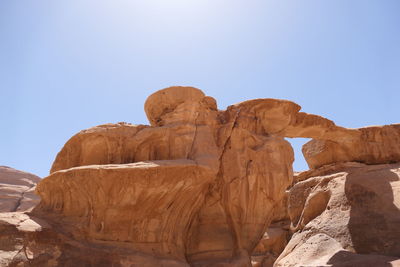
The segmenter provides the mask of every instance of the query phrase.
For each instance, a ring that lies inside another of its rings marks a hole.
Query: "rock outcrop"
[[[46,221],[31,214],[29,215],[19,212],[11,213],[0,213],[0,266],[30,266],[34,267],[77,266],[117,266],[148,267],[160,266],[161,267],[169,267],[188,266],[179,261],[167,258],[163,258],[139,252],[131,247],[129,243],[118,243],[104,242],[103,240],[89,241],[81,240],[71,235],[71,232],[63,232],[64,227],[60,227],[55,223],[50,224]]]
[[[30,213],[17,212],[0,214],[0,264],[7,266],[198,266],[271,266],[276,259],[276,266],[333,264],[340,266],[365,266],[371,262],[377,265],[390,262],[395,264],[400,252],[399,183],[399,165],[387,165],[400,161],[400,125],[354,129],[343,128],[320,116],[300,112],[300,106],[290,101],[273,99],[254,99],[230,106],[225,110],[218,110],[215,100],[194,87],[170,87],[151,94],[145,104],[145,111],[151,126],[122,123],[101,125],[79,132],[68,141],[58,154],[47,177],[38,184],[36,191],[41,197],[41,203]],[[304,146],[303,151],[311,170],[300,174],[293,180],[293,150],[285,138],[305,137],[314,139]],[[364,164],[386,164],[369,166]]]
[[[4,166],[0,166],[0,212],[26,211],[34,207],[39,201],[39,197],[34,194],[35,186],[40,180],[39,177],[30,173],[24,172],[8,167]]]
[[[316,115],[298,112],[289,125],[279,133],[284,136],[293,138],[295,137],[312,138],[314,139],[304,145],[302,151],[305,158],[310,168],[313,169],[321,167],[325,165],[336,163],[351,162],[357,162],[369,164],[382,164],[400,162],[400,124],[396,124],[381,126],[375,126],[352,129],[345,128],[335,125],[332,121]]]
[[[145,104],[145,111],[152,126],[132,125],[124,123],[103,125],[82,131],[70,139],[56,157],[49,175],[38,185],[37,192],[43,199],[31,215],[46,221],[55,233],[67,233],[80,242],[93,244],[100,241],[106,246],[129,249],[131,254],[140,254],[161,266],[166,260],[182,266],[250,266],[250,256],[271,221],[274,208],[279,204],[292,180],[293,151],[290,145],[282,136],[274,134],[287,126],[300,108],[297,104],[285,100],[261,99],[248,101],[231,106],[225,111],[218,110],[215,100],[197,89],[189,87],[172,87],[157,92],[150,96]],[[121,263],[122,259],[117,256],[112,259],[113,264]],[[144,264],[136,261],[125,260],[125,264]]]
[[[180,261],[185,261],[185,249],[191,222],[203,203],[210,183],[214,178],[212,172],[190,160],[166,160],[162,161],[142,162],[122,165],[102,165],[73,168],[56,172],[40,184],[37,189],[41,197],[42,201],[36,210],[36,214],[45,213],[40,217],[46,217],[47,213],[58,214],[57,219],[64,228],[69,226],[70,222],[74,220],[74,226],[81,225],[79,232],[73,229],[66,231],[75,233],[76,238],[109,241],[132,244],[138,251],[161,257],[165,255],[170,255]]]
[[[400,266],[400,164],[384,165],[368,165],[357,163],[346,163],[327,166],[318,170],[306,172],[299,182],[290,189],[288,203],[288,211],[292,224],[292,229],[295,233],[274,266],[390,266],[388,265]]]
[[[353,138],[346,140],[339,136],[330,140],[316,139],[306,143],[303,147],[303,153],[310,168],[316,168],[330,164],[344,162],[357,162],[369,164],[381,164],[398,162],[400,158],[400,124],[392,124],[394,125],[377,126],[354,129],[353,131],[357,132],[357,138]]]

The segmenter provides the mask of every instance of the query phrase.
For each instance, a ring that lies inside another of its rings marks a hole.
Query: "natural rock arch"
[[[194,87],[172,87],[158,91],[149,97],[144,106],[151,125],[107,124],[81,131],[70,139],[56,157],[49,176],[38,185],[37,191],[43,200],[33,214],[58,226],[61,232],[71,232],[74,239],[90,244],[101,241],[105,245],[112,245],[133,251],[126,260],[136,262],[151,261],[161,266],[166,262],[180,266],[210,266],[220,264],[231,266],[250,266],[249,256],[268,226],[274,209],[283,198],[285,190],[292,182],[293,150],[284,137],[306,137],[315,139],[304,146],[303,152],[310,167],[314,168],[331,162],[354,161],[369,163],[384,163],[400,159],[400,143],[384,137],[390,134],[399,140],[399,125],[353,129],[336,126],[333,122],[320,116],[299,112],[300,106],[290,101],[273,99],[259,99],[246,101],[230,106],[225,110],[218,110],[215,100]]]

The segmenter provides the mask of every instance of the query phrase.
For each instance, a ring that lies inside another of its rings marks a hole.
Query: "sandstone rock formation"
[[[218,110],[216,101],[198,89],[190,87],[170,87],[151,94],[144,105],[151,126],[122,123],[101,125],[79,132],[68,141],[57,155],[49,175],[38,184],[36,191],[41,197],[41,203],[29,214],[17,212],[0,214],[0,264],[7,266],[201,266],[252,266],[271,266],[277,257],[276,266],[295,266],[301,264],[333,264],[340,266],[365,266],[369,261],[378,264],[395,263],[400,256],[399,239],[399,165],[386,165],[395,162],[400,162],[400,125],[354,129],[343,128],[320,116],[300,112],[300,106],[290,101],[273,99],[259,99],[246,101],[230,106],[225,110]],[[303,151],[311,170],[297,175],[293,183],[293,150],[284,137],[306,137],[314,139],[304,146]],[[289,236],[289,222],[293,236],[286,247]],[[369,166],[364,164],[387,164]]]
[[[400,124],[392,124],[394,125],[377,126],[354,129],[358,134],[357,138],[346,140],[339,137],[332,140],[312,140],[303,146],[303,153],[308,163],[311,168],[317,168],[329,164],[343,162],[359,162],[369,164],[381,164],[398,162],[400,157]]]
[[[39,201],[39,197],[34,194],[35,186],[40,180],[38,176],[25,172],[20,171],[9,167],[4,166],[0,166],[0,212],[26,211],[34,207]]]
[[[37,217],[19,212],[11,213],[0,213],[0,266],[24,266],[41,267],[64,266],[117,266],[152,267],[156,266],[167,267],[184,266],[182,262],[169,259],[158,258],[138,251],[131,248],[129,243],[118,243],[105,242],[101,240],[89,241],[78,239],[69,232],[63,232],[64,227],[60,227],[55,223],[50,224],[44,220]]]
[[[274,266],[396,266],[400,266],[400,164],[384,165],[368,165],[357,163],[346,163],[344,164],[335,164],[313,171],[305,173],[308,177],[302,177],[303,181],[298,182],[290,189],[288,204],[288,210],[292,224],[292,229],[295,233]]]
[[[290,234],[290,219],[288,214],[287,203],[289,192],[287,191],[284,197],[277,207],[275,207],[272,220],[264,235],[257,246],[253,251],[252,256],[252,267],[272,267],[275,261],[285,248],[288,242]]]
[[[261,99],[248,101],[231,106],[225,111],[218,110],[214,99],[197,89],[189,87],[173,87],[156,92],[148,98],[144,107],[152,126],[132,125],[124,123],[103,125],[82,131],[70,139],[57,156],[51,170],[51,174],[40,183],[36,189],[42,200],[32,215],[47,221],[55,232],[72,234],[75,240],[92,243],[100,241],[105,245],[123,247],[135,254],[139,253],[161,264],[166,261],[172,261],[183,266],[250,266],[250,255],[271,221],[274,208],[284,196],[285,189],[292,181],[293,152],[290,145],[282,136],[273,134],[285,128],[299,109],[298,105],[285,100]]]
[[[302,150],[305,158],[310,168],[314,169],[328,164],[344,162],[357,162],[369,164],[380,164],[400,162],[400,124],[387,125],[383,126],[374,126],[354,129],[350,129],[337,126],[331,121],[316,115],[299,112],[289,125],[280,134],[287,137],[299,137],[314,138],[311,141],[304,145]]]

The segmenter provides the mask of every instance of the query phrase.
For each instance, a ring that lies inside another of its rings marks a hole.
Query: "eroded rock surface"
[[[385,125],[351,129],[338,126],[333,122],[325,118],[316,115],[299,112],[292,119],[290,124],[279,133],[286,137],[297,137],[312,138],[314,139],[304,145],[302,151],[305,158],[310,168],[315,169],[330,164],[348,162],[357,162],[369,164],[380,164],[400,162],[400,124]]]
[[[65,228],[70,226],[71,220],[83,227],[77,231],[72,228],[65,231],[72,232],[80,239],[111,241],[130,244],[139,251],[148,253],[155,256],[170,255],[180,261],[185,261],[185,248],[189,227],[194,215],[200,208],[204,200],[210,183],[214,178],[212,172],[190,160],[163,161],[143,162],[121,165],[98,165],[73,168],[56,172],[39,184],[37,190],[42,200],[35,213],[46,218],[47,213],[55,213],[59,214]]]
[[[152,126],[132,125],[124,123],[102,125],[82,131],[70,139],[56,157],[49,176],[40,183],[36,191],[43,199],[32,215],[46,220],[56,232],[69,233],[74,239],[86,242],[101,242],[109,246],[127,247],[136,253],[141,253],[161,262],[167,259],[185,266],[251,266],[250,256],[271,221],[274,208],[279,204],[292,180],[293,151],[289,143],[281,136],[275,134],[287,126],[300,108],[297,104],[285,100],[263,99],[248,101],[231,106],[225,111],[218,110],[215,100],[197,89],[190,87],[173,87],[158,91],[149,97],[145,104],[145,110]]]
[[[272,221],[267,230],[255,249],[253,250],[252,257],[252,267],[272,267],[274,263],[286,246],[288,242],[290,235],[290,219],[288,213],[287,204],[289,192],[287,191],[284,197],[280,203],[274,209]]]
[[[395,124],[391,125],[366,127],[352,130],[357,133],[357,138],[349,138],[351,139],[342,138],[340,135],[330,140],[318,139],[312,140],[303,146],[303,153],[310,168],[317,168],[329,164],[343,162],[359,162],[369,164],[379,164],[399,162],[400,160],[400,124]]]
[[[399,165],[367,166],[361,163],[372,164],[400,162],[400,131],[398,125],[349,129],[338,126],[333,122],[320,116],[300,112],[300,106],[290,101],[273,99],[254,99],[230,106],[225,110],[218,110],[216,100],[193,87],[171,87],[156,92],[147,99],[144,107],[151,126],[122,123],[101,125],[79,132],[69,140],[58,154],[51,168],[50,175],[41,181],[36,190],[42,200],[30,214],[10,213],[0,215],[0,227],[4,234],[0,239],[0,251],[3,265],[52,266],[191,266],[199,267],[252,266],[251,254],[254,266],[271,266],[280,253],[276,266],[286,266],[331,264],[341,266],[363,266],[371,262],[377,266],[384,263],[395,263],[399,255]],[[293,184],[293,150],[284,137],[301,137],[314,138],[303,149],[307,162],[312,169],[297,176]],[[285,248],[290,235],[289,223],[294,236]]]
[[[400,164],[370,166],[358,163],[348,163],[328,166],[320,170],[306,172],[311,177],[295,184],[290,190],[288,202],[288,210],[292,225],[292,229],[295,233],[274,266],[297,266],[301,265],[312,266],[379,266],[400,265],[400,229]]]
[[[42,267],[71,266],[112,266],[153,267],[157,266],[164,267],[176,267],[189,266],[179,261],[139,252],[138,250],[131,247],[128,243],[122,244],[106,242],[102,240],[79,240],[69,232],[64,232],[65,228],[60,226],[63,222],[49,224],[46,220],[19,212],[11,213],[0,213],[0,266],[23,266]]]
[[[39,201],[39,197],[34,194],[35,186],[40,180],[38,176],[25,172],[21,171],[8,167],[4,166],[0,166],[0,212],[26,211],[34,207]]]

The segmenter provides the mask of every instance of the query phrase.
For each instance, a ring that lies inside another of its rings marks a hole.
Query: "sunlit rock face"
[[[13,213],[0,216],[0,225],[5,237],[19,237],[11,243],[0,243],[0,250],[5,251],[3,265],[15,265],[29,261],[32,266],[200,266],[251,266],[250,256],[254,250],[274,253],[273,258],[283,249],[287,232],[281,231],[273,249],[259,246],[269,225],[289,216],[293,217],[294,208],[286,210],[282,205],[282,201],[291,197],[284,192],[293,182],[293,150],[284,137],[308,137],[319,141],[310,142],[332,142],[341,147],[353,142],[374,148],[364,153],[347,154],[338,161],[357,161],[369,163],[400,161],[396,152],[384,154],[392,134],[378,130],[372,139],[365,138],[364,130],[339,127],[331,121],[316,115],[299,112],[300,106],[290,101],[273,99],[254,99],[230,106],[225,110],[218,110],[215,99],[192,87],[171,87],[155,92],[146,100],[145,110],[151,126],[122,123],[101,125],[79,132],[66,143],[55,159],[49,175],[38,184],[36,191],[42,200],[31,214]],[[316,167],[327,162],[324,155],[339,150],[317,150],[312,143],[305,154],[310,167]],[[330,199],[327,193],[321,193],[316,198],[321,204],[307,218],[323,209],[323,204]],[[375,151],[378,156],[366,162],[369,151]]]
[[[275,134],[287,126],[300,107],[290,101],[267,99],[248,101],[231,106],[225,111],[218,110],[215,100],[198,89],[190,87],[171,87],[157,92],[150,96],[145,103],[145,111],[152,126],[134,125],[123,123],[102,125],[82,131],[70,139],[59,153],[51,169],[51,174],[40,183],[37,190],[42,200],[34,215],[45,219],[65,232],[72,233],[75,239],[123,247],[160,261],[171,260],[182,265],[209,266],[220,264],[231,266],[249,266],[251,253],[264,233],[272,217],[272,211],[283,195],[292,178],[293,151],[288,142],[280,135]]]
[[[25,211],[29,210],[39,203],[39,198],[34,192],[36,184],[40,181],[39,177],[30,173],[25,172],[21,171],[8,167],[4,166],[0,166],[0,212],[4,212]]]
[[[346,162],[357,162],[369,164],[375,164],[394,163],[400,161],[400,124],[391,124],[393,125],[375,126],[349,130],[357,134],[352,138],[344,138],[340,135],[330,140],[312,140],[303,146],[303,152],[308,164],[312,168],[316,168],[333,163]]]

